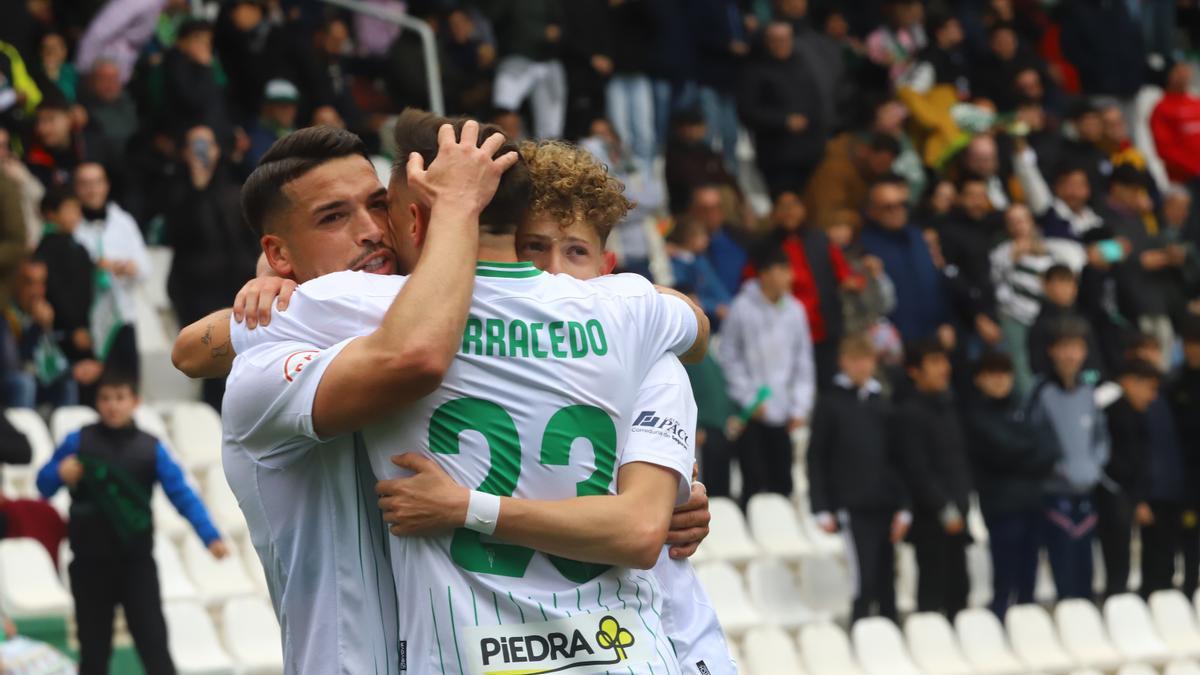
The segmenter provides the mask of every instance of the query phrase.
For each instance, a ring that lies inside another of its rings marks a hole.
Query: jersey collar
[[[516,279],[532,278],[543,274],[531,262],[507,262],[477,261],[476,276],[481,277]]]

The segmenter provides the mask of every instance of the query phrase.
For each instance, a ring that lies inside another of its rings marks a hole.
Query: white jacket
[[[136,319],[136,287],[150,277],[150,261],[141,231],[132,216],[110,200],[107,206],[104,220],[86,220],[80,223],[74,234],[76,241],[86,248],[95,263],[103,258],[112,261],[128,261],[134,264],[136,272],[134,277],[113,277],[113,292],[117,313],[122,323],[134,323]]]

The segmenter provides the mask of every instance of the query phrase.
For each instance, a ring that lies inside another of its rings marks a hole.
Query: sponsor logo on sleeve
[[[653,410],[643,410],[633,420],[631,431],[639,433],[648,433],[671,439],[682,447],[687,448],[690,437],[690,430],[684,427],[677,419],[663,415]]]
[[[541,623],[499,626],[472,626],[464,628],[472,675],[543,675],[553,673],[591,673],[615,667],[631,667],[635,672],[640,664],[660,663],[655,654],[652,636],[642,628],[636,613],[631,610],[619,610],[608,613],[579,615],[573,618]]]
[[[295,352],[287,356],[284,363],[284,376],[286,381],[290,383],[318,356],[320,352],[316,350],[307,350]]]

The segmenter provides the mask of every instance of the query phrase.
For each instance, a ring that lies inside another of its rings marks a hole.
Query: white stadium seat
[[[806,506],[800,509],[800,519],[803,530],[807,533],[808,538],[815,550],[815,555],[838,556],[845,556],[845,540],[841,534],[831,534],[821,529],[814,516]]]
[[[1188,659],[1174,661],[1167,665],[1163,672],[1163,675],[1200,675],[1200,663],[1194,660]]]
[[[52,617],[65,617],[71,614],[72,598],[63,585],[49,554],[38,541],[30,538],[10,538],[0,540],[0,612],[14,619]]]
[[[184,537],[195,536],[192,526],[177,510],[171,502],[160,484],[155,484],[151,500],[151,507],[155,530],[177,542],[181,541]],[[195,481],[189,478],[187,482],[199,494]]]
[[[863,671],[859,666],[851,650],[849,639],[841,628],[831,622],[805,626],[799,633],[799,644],[802,659],[810,675],[863,675]]]
[[[935,613],[920,613],[911,615],[905,620],[904,630],[907,640],[908,648],[913,660],[926,675],[962,675],[975,672],[960,650],[957,639],[949,622],[943,615]]]
[[[815,612],[824,612],[836,617],[843,617],[848,615],[854,592],[853,582],[846,567],[837,559],[828,555],[808,557],[801,562],[800,585],[801,595],[806,606]]]
[[[194,585],[188,576],[176,547],[165,535],[158,534],[155,538],[153,554],[157,566],[162,600],[166,602],[172,602],[181,601],[194,602],[200,598]]]
[[[5,411],[5,417],[13,427],[24,435],[30,444],[32,452],[31,460],[28,465],[6,465],[3,470],[6,490],[10,497],[33,498],[37,496],[36,483],[36,473],[52,457],[55,447],[43,420],[33,409],[10,408]]]
[[[750,498],[747,510],[749,528],[754,539],[767,554],[793,560],[814,553],[814,548],[801,527],[796,510],[791,501],[782,495],[771,493],[759,493]]]
[[[956,632],[965,657],[977,673],[984,675],[1017,675],[1026,671],[1021,662],[1008,645],[1003,628],[997,618],[991,611],[983,609],[969,609],[959,612],[955,619]]]
[[[1019,605],[1009,608],[1005,618],[1005,625],[1014,651],[1030,670],[1048,673],[1063,673],[1071,671],[1076,664],[1060,643],[1053,623],[1044,609],[1036,605]]]
[[[134,422],[140,430],[154,437],[164,444],[170,452],[175,452],[173,440],[161,415],[153,408],[146,405],[141,405],[134,411]],[[180,457],[176,454],[172,457],[178,461]]]
[[[853,626],[851,632],[856,656],[863,670],[869,675],[921,675],[921,672],[912,661],[906,649],[903,638],[897,626],[889,619],[878,617],[859,619]]]
[[[762,624],[762,617],[749,601],[741,579],[734,567],[728,563],[719,561],[706,563],[696,567],[696,576],[707,591],[722,628],[729,634],[739,635],[752,628]]]
[[[1079,599],[1061,600],[1055,608],[1055,618],[1063,645],[1072,656],[1076,663],[1082,666],[1102,670],[1113,670],[1120,666],[1123,660],[1111,643],[1099,611],[1091,601]]]
[[[283,670],[281,634],[277,619],[269,603],[259,598],[242,598],[232,600],[223,607],[222,618],[224,642],[234,662],[236,675],[276,675]]]
[[[1165,665],[1172,657],[1171,650],[1156,631],[1147,606],[1139,595],[1127,593],[1110,597],[1104,604],[1104,616],[1116,649],[1126,661],[1146,663],[1158,666]]]
[[[901,614],[910,613],[916,611],[916,597],[918,577],[914,547],[910,543],[902,542],[895,546],[895,552],[897,573],[895,585],[897,609]]]
[[[165,603],[163,609],[168,631],[169,650],[179,675],[234,675],[232,661],[219,642],[216,630],[208,613],[201,605],[194,603]]]
[[[749,534],[743,514],[735,502],[729,498],[715,497],[710,500],[710,534],[705,544],[708,549],[707,554],[709,559],[725,560],[737,563],[744,563],[759,556],[761,551]]]
[[[991,556],[987,545],[976,541],[968,546],[965,551],[968,568],[969,588],[970,586],[968,604],[972,607],[985,607],[991,602],[993,593],[992,575],[993,573]]]
[[[767,675],[806,675],[794,645],[790,638],[782,629],[775,627],[758,627],[748,632],[744,639],[746,655],[745,664],[749,673]]]
[[[64,406],[56,409],[50,417],[50,430],[55,446],[61,445],[69,434],[83,427],[99,421],[99,415],[94,409],[84,406]]]
[[[1139,663],[1134,663],[1132,664],[1128,664],[1122,667],[1117,671],[1117,675],[1158,675],[1158,671],[1154,667]]]
[[[185,538],[183,548],[183,557],[185,565],[205,605],[213,607],[233,598],[255,594],[255,588],[242,563],[236,547],[229,547],[229,555],[221,560],[216,560],[195,536]]]
[[[1200,656],[1200,630],[1193,610],[1184,594],[1177,590],[1172,589],[1154,592],[1149,599],[1149,605],[1157,632],[1174,656],[1184,658],[1192,658]]]
[[[753,561],[748,566],[746,576],[749,594],[754,606],[761,611],[763,619],[770,624],[791,628],[816,619],[813,612],[805,606],[794,575],[786,563],[776,558],[767,558]]]
[[[200,402],[184,402],[169,406],[169,428],[180,458],[186,465],[195,470],[219,465],[221,460],[221,450],[222,430],[219,414],[208,404]]]

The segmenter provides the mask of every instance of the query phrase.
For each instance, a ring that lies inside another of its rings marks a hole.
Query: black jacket
[[[961,289],[955,303],[961,315],[960,320],[966,325],[973,325],[974,317],[980,314],[994,314],[995,292],[991,274],[990,254],[999,240],[1003,226],[997,214],[990,214],[979,221],[971,219],[961,212],[954,212],[941,229],[942,249],[947,265],[955,268],[954,278],[959,283],[951,284],[951,289]]]
[[[54,232],[43,236],[34,256],[45,263],[47,267],[46,298],[53,308],[55,315],[54,325],[56,332],[62,333],[64,351],[70,360],[74,361],[92,355],[74,348],[71,342],[71,334],[79,328],[90,329],[90,312],[94,296],[94,279],[95,267],[86,249],[69,234]]]
[[[760,164],[765,167],[784,165],[796,167],[814,167],[822,157],[826,137],[821,98],[817,82],[807,63],[803,61],[799,54],[793,53],[789,59],[782,61],[769,57],[756,61],[743,69],[738,104],[740,115],[754,134]],[[786,121],[791,114],[800,114],[807,118],[808,124],[804,131],[796,133],[787,130]]]
[[[915,392],[897,410],[896,436],[902,449],[901,454],[907,467],[907,481],[916,513],[936,514],[953,504],[965,518],[972,486],[969,455],[958,411],[950,394],[928,394]]]
[[[1186,470],[1187,485],[1196,486],[1200,480],[1200,369],[1193,369],[1185,367],[1174,376],[1166,387],[1165,394],[1171,406],[1179,431]],[[1200,490],[1193,488],[1190,492],[1190,507],[1200,506]]]
[[[1054,445],[1038,442],[1042,434],[1054,432],[1050,429],[1038,427],[1029,421],[1024,408],[1014,395],[1000,401],[976,393],[967,406],[966,421],[974,477],[982,511],[985,515],[1002,514],[1039,509],[1042,499],[1042,485],[1052,470],[1057,459],[1053,452],[1046,450]]]
[[[1104,473],[1107,478],[1105,482],[1108,487],[1117,487],[1121,492],[1139,500],[1143,497],[1146,485],[1146,465],[1149,436],[1146,413],[1135,410],[1124,396],[1104,410],[1110,438],[1110,457],[1104,468]]]
[[[900,460],[894,434],[892,408],[889,402],[877,392],[862,398],[859,392],[839,384],[818,397],[813,417],[807,460],[810,502],[813,513],[828,512],[835,513],[841,509],[864,511],[895,511],[907,507],[907,494],[903,478],[903,464]]]

